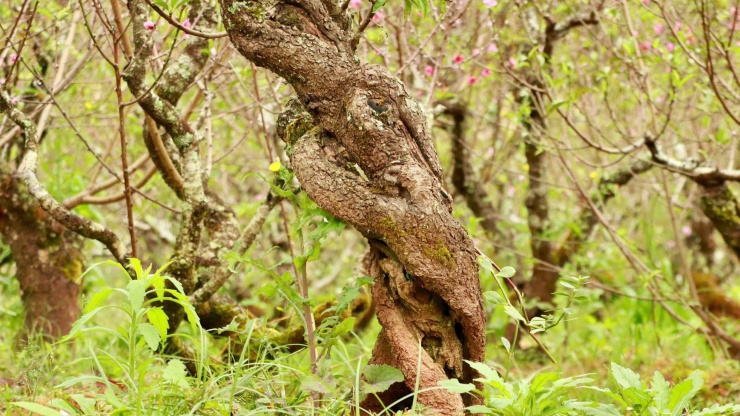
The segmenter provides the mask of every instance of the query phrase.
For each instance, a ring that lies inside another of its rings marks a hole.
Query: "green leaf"
[[[344,335],[350,332],[354,329],[356,318],[354,317],[348,317],[341,322],[333,328],[332,333],[333,337],[339,337]]]
[[[141,309],[143,305],[145,297],[146,281],[140,280],[133,280],[128,283],[127,288],[129,298],[132,308],[135,313],[138,313]]]
[[[494,411],[487,407],[482,405],[474,405],[466,408],[467,411],[472,414],[494,414]]]
[[[655,370],[653,377],[651,385],[651,390],[653,397],[654,401],[654,405],[658,411],[662,411],[667,405],[669,400],[670,394],[670,387],[668,382],[664,378],[661,373]]]
[[[129,258],[129,261],[131,265],[135,272],[135,274],[138,280],[145,280],[146,276],[145,277],[144,273],[140,260],[136,258]]]
[[[81,394],[71,394],[70,396],[77,404],[85,415],[92,415],[96,413],[95,405],[96,401],[95,399],[87,397]]]
[[[330,394],[329,389],[323,381],[317,377],[311,374],[304,376],[300,384],[303,390],[315,392],[326,395]]]
[[[491,380],[498,381],[503,381],[496,370],[483,363],[466,360],[465,361],[468,365],[479,373],[483,377],[482,381],[486,382]]]
[[[30,402],[12,402],[11,405],[24,409],[43,416],[61,416],[62,414],[57,410],[36,403]]]
[[[387,365],[371,365],[366,366],[363,372],[363,374],[367,383],[364,387],[364,392],[369,393],[379,393],[388,389],[392,384],[403,381],[404,377],[401,371],[394,367]]]
[[[638,374],[629,369],[622,367],[617,364],[612,362],[611,365],[611,372],[612,376],[617,383],[622,389],[626,389],[631,387],[637,389],[643,389],[642,383]]]
[[[504,312],[511,317],[517,321],[526,322],[523,316],[511,305],[506,305],[504,308]]]
[[[168,317],[161,307],[155,307],[148,309],[146,313],[149,321],[157,330],[159,334],[162,339],[166,338],[168,329],[169,329]]]
[[[510,266],[506,266],[501,269],[501,270],[497,275],[497,277],[506,278],[510,278],[514,276],[516,272],[514,268]]]
[[[84,313],[88,313],[95,309],[100,307],[107,298],[115,289],[110,288],[106,288],[92,296],[87,304],[84,309]]]
[[[538,373],[532,380],[530,390],[533,393],[538,393],[545,389],[547,385],[559,379],[560,374],[552,372]]]
[[[495,291],[488,291],[484,293],[484,299],[488,302],[495,306],[496,305],[505,304],[506,300],[499,293]]]
[[[687,408],[691,400],[701,388],[703,384],[703,380],[699,371],[695,370],[688,378],[674,387],[671,392],[669,402],[667,407],[671,412],[671,416],[677,416],[683,414],[683,410]]]
[[[482,256],[478,256],[478,263],[480,266],[482,268],[493,275],[496,273],[490,260],[486,257],[481,255]]]
[[[176,358],[169,361],[167,367],[163,371],[162,375],[165,380],[175,385],[179,386],[183,388],[188,388],[189,386],[187,379],[187,371],[185,366],[181,360]]]
[[[464,384],[460,383],[457,379],[451,379],[449,380],[445,380],[438,382],[438,385],[444,388],[451,393],[458,394],[466,393],[475,390],[475,385],[471,383],[472,384]]]
[[[158,330],[152,324],[146,323],[140,323],[136,331],[145,338],[144,339],[151,350],[155,351],[158,349],[159,345],[161,339]]]
[[[501,341],[504,347],[507,352],[510,351],[511,347],[510,341],[505,337],[501,337]]]
[[[639,412],[645,409],[648,405],[651,402],[652,398],[649,393],[634,387],[629,387],[629,388],[622,390],[621,394],[625,401],[632,407]]]
[[[375,13],[380,10],[387,1],[388,0],[378,0],[373,4],[372,11],[374,13]]]

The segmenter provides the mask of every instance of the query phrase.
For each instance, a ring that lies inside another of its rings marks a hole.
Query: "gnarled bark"
[[[485,321],[474,246],[464,229],[450,214],[450,199],[439,180],[441,169],[423,112],[398,80],[386,68],[361,64],[355,60],[347,16],[339,2],[307,0],[292,3],[220,0],[223,19],[230,38],[241,54],[258,65],[270,69],[290,82],[298,96],[289,113],[283,116],[281,131],[290,149],[292,165],[305,191],[322,208],[353,226],[370,240],[372,248],[369,266],[375,285],[373,295],[382,329],[371,362],[395,365],[403,372],[407,389],[413,389],[416,383],[417,361],[421,353],[420,388],[435,387],[438,382],[453,376],[469,383],[476,375],[463,364],[463,359],[482,361],[485,347]],[[464,401],[459,395],[437,390],[420,396],[420,403],[440,414],[461,414]]]
[[[0,235],[5,243],[9,245],[15,263],[16,277],[20,286],[25,315],[25,335],[41,335],[53,340],[67,334],[80,314],[79,292],[81,287],[74,281],[81,276],[84,270],[84,257],[81,251],[82,239],[67,230],[49,216],[26,190],[20,179],[11,175],[8,171],[0,168]]]

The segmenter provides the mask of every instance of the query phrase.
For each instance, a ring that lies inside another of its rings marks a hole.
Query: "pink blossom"
[[[458,65],[464,62],[464,57],[463,56],[458,54],[453,59],[453,63]]]
[[[468,80],[468,84],[472,86],[473,85],[477,82],[477,77],[475,76],[470,76]]]
[[[16,62],[18,57],[19,56],[15,53],[14,53],[9,56],[9,63],[12,64]]]
[[[728,29],[738,31],[736,30],[740,30],[740,22],[735,21],[733,25],[731,22],[728,26]]]
[[[664,28],[663,24],[660,23],[656,23],[653,27],[654,33],[658,36],[659,36],[663,33],[664,29]]]
[[[361,7],[362,1],[363,0],[351,0],[349,4],[351,5],[349,6],[355,9],[359,9]]]
[[[641,51],[646,52],[648,52],[649,51],[651,47],[651,43],[647,41],[640,43],[639,48],[640,46]]]
[[[672,42],[668,42],[666,45],[666,50],[670,53],[674,52],[675,46]]]
[[[666,247],[669,249],[675,248],[676,244],[675,241],[671,240],[670,240],[666,242]]]
[[[184,28],[189,28],[191,27],[191,23],[189,18],[185,18],[187,19],[182,23],[182,25]],[[185,33],[183,37],[186,38],[190,37],[189,36],[189,34]]]
[[[495,152],[494,148],[493,147],[489,147],[487,151],[487,157],[492,158],[494,156]]]
[[[434,67],[430,65],[429,65],[425,67],[424,71],[425,75],[430,76],[432,76],[434,73]]]
[[[472,54],[472,56],[478,56],[480,54],[480,50],[476,48],[477,49],[473,49]]]
[[[484,5],[488,8],[491,8],[496,6],[497,5],[497,1],[495,0],[483,0]]]
[[[594,256],[593,252],[589,251],[587,252],[587,256],[589,259],[593,259],[594,257]]]
[[[10,101],[12,105],[17,105],[20,100],[20,98],[18,97],[12,97]]]
[[[732,7],[730,10],[730,14],[733,15],[737,13],[737,11],[736,7]]]
[[[145,29],[149,31],[153,31],[155,28],[155,23],[151,21],[147,21],[143,24],[145,28]]]
[[[689,236],[692,234],[692,230],[690,226],[689,225],[685,225],[681,230],[682,232],[685,236]]]
[[[525,180],[525,176],[523,174],[519,174],[517,177],[518,181],[522,182],[523,181]]]
[[[491,74],[491,70],[487,68],[484,68],[481,72],[481,76],[483,77],[487,77]]]
[[[507,197],[513,197],[515,194],[516,188],[513,186],[509,186],[507,189]]]
[[[643,0],[643,4],[646,6],[649,6],[650,4],[650,0]]]
[[[679,21],[674,24],[674,31],[677,32],[682,28],[682,22]]]
[[[0,85],[5,85],[6,81],[7,81],[6,78],[0,78]]]
[[[488,47],[488,51],[492,53],[494,53],[498,52],[498,48],[496,44],[495,43],[491,43]]]
[[[384,15],[382,11],[377,11],[379,12],[376,12],[372,19],[373,22],[377,24],[379,24],[384,19]]]
[[[511,68],[515,68],[517,63],[515,58],[514,57],[510,57],[508,61],[509,64]]]
[[[417,96],[416,94],[418,100],[421,100],[422,99],[424,94],[421,90],[417,92]]]

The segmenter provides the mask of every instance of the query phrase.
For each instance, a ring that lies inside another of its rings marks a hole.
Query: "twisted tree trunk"
[[[384,67],[360,64],[354,57],[355,36],[350,30],[348,16],[337,1],[304,0],[267,4],[257,1],[220,0],[223,19],[232,42],[247,59],[280,75],[292,84],[298,96],[279,122],[296,174],[307,194],[324,209],[358,229],[372,244],[367,260],[368,272],[375,280],[373,295],[382,329],[371,362],[394,365],[405,375],[404,386],[394,386],[395,394],[385,400],[394,400],[415,387],[418,359],[421,354],[420,388],[436,387],[438,382],[453,377],[469,383],[476,375],[462,360],[482,361],[485,348],[485,319],[474,246],[464,229],[450,214],[451,201],[440,180],[441,167],[430,136],[426,118],[418,103],[411,98],[400,81]],[[441,389],[419,395],[419,402],[436,414],[463,414],[463,398]],[[370,400],[363,404],[371,410],[379,409]],[[464,402],[471,403],[478,399],[468,397]]]

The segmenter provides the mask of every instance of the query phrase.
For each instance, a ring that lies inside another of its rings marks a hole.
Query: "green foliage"
[[[479,390],[472,384],[462,384],[455,380],[439,383],[449,391],[456,393],[473,393],[483,395],[484,405],[471,406],[466,409],[473,414],[517,415],[586,415],[597,416],[633,414],[648,415],[665,415],[678,416],[692,410],[691,402],[703,383],[702,376],[695,370],[687,379],[671,387],[660,373],[656,371],[650,388],[645,387],[637,374],[612,362],[610,373],[616,385],[615,389],[601,388],[593,386],[594,380],[586,375],[571,377],[564,377],[559,373],[549,372],[537,373],[532,376],[516,381],[509,380],[499,375],[498,371],[482,363],[468,362],[470,366],[480,373],[481,377],[476,379],[484,385],[483,391]],[[722,415],[740,412],[740,405],[728,405],[721,406],[717,405],[688,413],[692,415]],[[589,392],[597,392],[598,399],[587,398]]]

